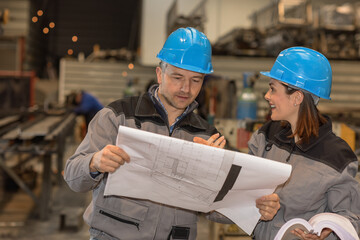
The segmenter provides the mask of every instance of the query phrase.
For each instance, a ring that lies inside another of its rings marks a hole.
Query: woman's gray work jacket
[[[161,116],[167,116],[162,112],[160,116],[161,107],[154,104],[152,100],[154,88],[152,92],[146,93],[138,97],[131,97],[115,101],[100,111],[89,124],[88,133],[74,154],[67,161],[65,169],[65,180],[72,190],[79,192],[85,192],[93,190],[92,201],[84,214],[84,219],[90,227],[90,235],[99,239],[125,239],[129,240],[150,239],[167,239],[173,226],[187,227],[190,229],[188,239],[196,239],[197,213],[144,200],[138,200],[121,197],[103,196],[107,174],[101,174],[95,178],[91,177],[89,170],[89,164],[93,154],[109,144],[115,145],[119,125],[126,126],[190,141],[196,136],[207,139],[218,131],[192,111],[198,106],[196,102],[191,104],[188,114],[177,123],[172,133],[169,133],[168,121]]]
[[[255,240],[273,240],[280,227],[287,221],[293,218],[301,218],[308,220],[317,213],[328,212],[336,213],[344,216],[349,219],[359,234],[360,232],[360,188],[358,183],[354,177],[357,173],[358,169],[358,161],[356,156],[346,142],[333,133],[331,120],[328,117],[328,122],[320,127],[319,138],[312,138],[309,143],[305,143],[300,145],[294,143],[293,138],[288,138],[291,133],[290,127],[282,127],[279,121],[272,121],[268,122],[260,129],[254,133],[248,144],[249,148],[249,153],[255,155],[281,162],[287,163],[292,165],[292,172],[290,178],[283,184],[277,187],[275,191],[279,196],[281,207],[272,221],[261,221],[256,227],[254,231]],[[338,239],[332,233],[327,239]]]

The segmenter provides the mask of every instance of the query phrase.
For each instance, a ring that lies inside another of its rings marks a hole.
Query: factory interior
[[[270,70],[278,54],[284,49],[295,46],[303,46],[319,51],[329,59],[333,73],[331,100],[321,99],[318,106],[320,112],[331,117],[335,134],[345,140],[359,159],[360,155],[360,0],[138,0],[126,1],[112,0],[94,1],[76,0],[0,0],[0,239],[16,239],[21,240],[50,239],[89,240],[89,226],[83,221],[83,214],[91,199],[91,192],[80,193],[72,191],[63,178],[66,160],[73,154],[86,134],[87,124],[84,116],[74,112],[73,93],[85,91],[96,97],[103,106],[119,99],[144,93],[156,80],[155,70],[159,63],[156,56],[171,32],[182,27],[193,27],[204,33],[211,42],[213,73],[208,75],[203,85],[197,113],[215,127],[226,139],[230,149],[246,153],[251,135],[269,119],[269,103],[263,98],[269,87],[268,80],[259,72]],[[199,214],[197,240],[210,240],[251,239],[250,235],[234,224],[216,223]]]

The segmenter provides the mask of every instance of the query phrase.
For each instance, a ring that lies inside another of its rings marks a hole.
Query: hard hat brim
[[[275,76],[271,75],[270,71],[260,71],[260,75],[261,74],[267,77],[277,80],[281,82],[286,82],[284,83],[291,84],[287,82],[282,80]],[[318,94],[312,93],[313,94],[316,96],[317,96],[324,99],[331,100],[331,97],[323,96],[319,96]],[[297,86],[294,86],[302,90],[307,91],[311,93],[312,92],[308,90]]]

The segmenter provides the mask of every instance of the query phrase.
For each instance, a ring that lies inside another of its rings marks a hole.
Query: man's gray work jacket
[[[275,192],[279,195],[281,207],[275,216],[272,221],[260,221],[257,225],[254,231],[255,240],[273,240],[282,225],[293,218],[301,218],[308,220],[316,214],[324,212],[330,212],[339,214],[349,219],[355,228],[358,234],[360,234],[360,186],[354,177],[357,173],[358,169],[358,162],[357,157],[345,141],[335,135],[332,131],[332,123],[328,117],[328,122],[320,127],[319,136],[311,138],[309,143],[295,144],[293,138],[287,137],[292,134],[290,126],[284,127],[277,121],[272,121],[268,122],[254,134],[248,144],[250,153],[254,155],[281,162],[287,163],[292,165],[292,172],[290,178],[283,184],[277,187]],[[338,239],[333,233],[326,240]]]
[[[108,174],[101,174],[94,178],[90,175],[89,168],[90,161],[93,155],[109,144],[115,145],[119,125],[126,126],[190,141],[196,136],[207,139],[218,131],[214,127],[209,125],[205,120],[193,112],[197,105],[196,101],[191,104],[187,115],[177,122],[170,135],[168,122],[163,111],[158,102],[154,105],[153,100],[154,87],[149,92],[137,97],[127,98],[113,102],[99,112],[89,124],[88,133],[74,154],[67,161],[65,168],[65,180],[72,190],[79,192],[85,192],[92,190],[92,201],[84,213],[84,219],[90,227],[90,235],[99,239],[125,239],[129,240],[152,239],[174,239],[169,236],[173,226],[189,227],[189,233],[188,239],[196,239],[197,213],[144,200],[138,200],[121,197],[110,196],[104,197],[103,194]]]

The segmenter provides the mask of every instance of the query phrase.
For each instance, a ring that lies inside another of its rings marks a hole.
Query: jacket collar
[[[167,122],[167,116],[162,106],[155,97],[155,92],[159,85],[153,85],[148,92],[141,95],[136,105],[135,114],[136,117],[144,118],[148,117],[152,117],[159,118],[166,122]],[[184,125],[189,125],[196,128],[202,129],[206,129],[206,125],[205,127],[198,118],[200,118],[192,112],[197,108],[198,104],[195,100],[189,106],[188,112],[186,116],[185,116],[180,120],[179,124]]]
[[[330,118],[328,116],[324,115],[327,121],[326,123],[320,126],[319,131],[319,135],[318,137],[312,136],[311,137],[308,143],[297,144],[296,146],[302,151],[305,152],[309,150],[318,144],[322,139],[326,137],[328,133],[332,132],[332,122]],[[294,139],[292,138],[288,138],[292,133],[290,125],[285,127],[274,136],[281,142],[289,144],[294,144]]]

